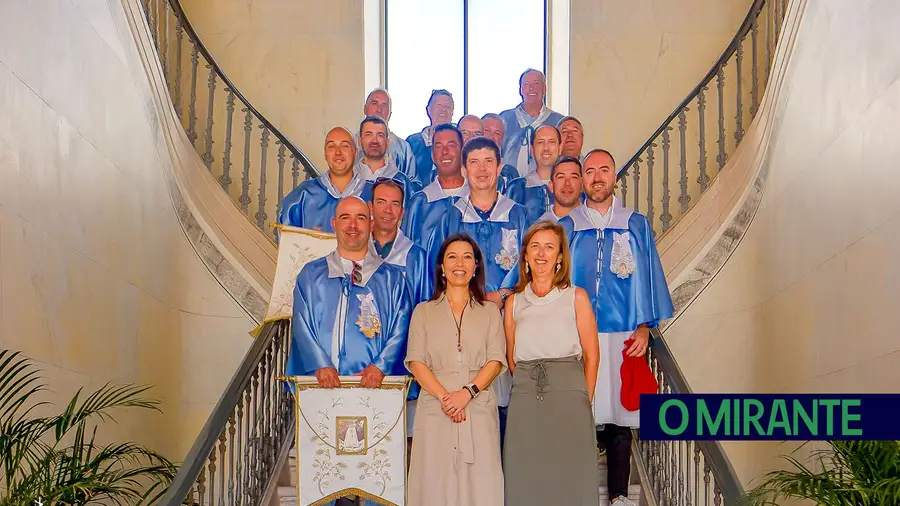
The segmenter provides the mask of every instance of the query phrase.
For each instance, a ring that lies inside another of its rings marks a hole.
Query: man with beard
[[[466,143],[462,151],[462,159],[470,191],[469,195],[458,199],[433,230],[426,246],[430,265],[435,265],[440,247],[445,239],[456,233],[465,233],[474,238],[481,248],[484,256],[485,298],[502,309],[512,290],[502,286],[504,279],[517,264],[521,242],[529,225],[525,208],[498,191],[497,184],[501,161],[499,148],[490,138],[476,137]],[[511,375],[506,370],[493,382],[492,388],[496,395],[500,419],[501,447],[505,431],[506,409],[509,403],[511,384]]]
[[[553,206],[541,216],[540,220],[558,221],[568,215],[572,210],[581,205],[581,199],[583,187],[582,178],[582,165],[578,158],[564,155],[558,158],[552,169],[548,185],[553,197]]]
[[[366,388],[379,388],[385,375],[395,374],[402,370],[406,347],[408,320],[411,309],[409,293],[402,269],[385,263],[369,248],[370,210],[366,203],[358,197],[345,197],[337,205],[333,219],[337,240],[337,248],[327,256],[309,262],[300,271],[295,284],[291,342],[286,371],[287,375],[315,375],[320,386],[327,388],[340,387],[339,376],[361,375],[361,385]]]
[[[563,116],[559,113],[552,111],[545,105],[546,83],[543,73],[534,69],[528,69],[521,76],[519,81],[521,102],[516,108],[504,111],[500,115],[506,124],[506,136],[502,149],[503,158],[506,162],[515,166],[520,176],[525,176],[534,169],[534,161],[529,148],[536,129],[543,125],[557,125]]]
[[[433,163],[437,170],[437,175],[432,182],[409,199],[406,214],[401,226],[404,233],[412,240],[424,248],[431,232],[458,199],[469,194],[469,188],[461,172],[461,154],[463,139],[461,132],[451,124],[442,124],[434,128],[432,152]]]
[[[416,173],[415,178],[421,186],[427,186],[432,180],[433,175],[432,148],[433,135],[437,126],[450,123],[452,119],[454,110],[454,101],[451,93],[445,89],[433,90],[426,107],[426,112],[431,124],[419,132],[409,136],[405,139],[414,155]]]
[[[531,149],[536,165],[535,170],[510,182],[507,191],[508,196],[526,208],[529,221],[535,221],[550,209],[553,203],[553,196],[548,186],[552,170],[560,153],[560,133],[554,126],[544,125],[537,128],[531,140]]]
[[[380,116],[369,116],[361,122],[359,132],[359,141],[363,148],[363,155],[359,161],[357,171],[366,180],[374,182],[377,178],[388,178],[396,180],[404,189],[407,194],[420,190],[418,186],[407,177],[394,163],[394,159],[387,155],[388,150],[389,136],[387,125]]]
[[[580,267],[571,274],[573,283],[587,291],[595,311],[601,352],[604,362],[599,371],[593,409],[596,426],[604,426],[597,437],[606,445],[609,499],[612,506],[634,505],[627,498],[630,473],[632,428],[639,428],[640,410],[630,411],[621,404],[623,351],[630,357],[643,357],[648,347],[650,330],[673,315],[673,306],[650,226],[645,216],[624,206],[614,194],[617,173],[612,155],[604,150],[596,149],[589,152],[584,159],[582,176],[586,201],[560,221],[569,221],[573,230],[570,241],[572,264]]]
[[[387,126],[392,113],[392,105],[391,98],[386,89],[376,87],[367,97],[364,109],[364,113],[366,117],[376,116],[384,120],[387,133],[387,155],[398,169],[419,187],[424,183],[419,181],[417,174],[416,158],[409,144],[403,139],[391,132]],[[358,146],[361,153],[365,150],[362,140],[357,138]]]
[[[561,120],[557,126],[561,136],[561,154],[580,159],[583,146],[583,127],[580,121],[576,118],[572,116],[566,116]]]
[[[281,209],[277,220],[279,224],[305,228],[333,233],[332,217],[339,200],[348,196],[358,196],[367,201],[371,196],[371,184],[357,174],[354,168],[356,157],[356,149],[352,134],[345,127],[335,127],[328,132],[325,141],[325,159],[329,170],[317,178],[304,181],[288,194],[281,203]]]
[[[503,118],[499,115],[495,113],[487,113],[481,118],[483,127],[483,132],[484,136],[491,139],[499,146],[503,146],[506,128]],[[502,160],[503,164],[498,181],[498,190],[506,195],[508,186],[511,181],[519,177],[519,173],[514,166],[508,164],[506,160]]]

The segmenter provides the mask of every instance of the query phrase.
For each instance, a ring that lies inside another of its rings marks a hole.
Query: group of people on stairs
[[[364,118],[355,131],[335,126],[324,140],[327,172],[298,186],[281,203],[279,223],[336,234],[337,249],[303,267],[296,281],[287,375],[315,376],[322,388],[340,387],[340,376],[360,376],[362,388],[379,388],[385,375],[412,375],[408,404],[411,452],[408,479],[408,505],[598,505],[597,448],[607,451],[609,501],[616,506],[633,505],[629,498],[632,429],[639,427],[639,407],[632,404],[635,386],[626,380],[648,350],[650,331],[674,312],[648,218],[625,206],[615,195],[617,169],[612,153],[598,148],[583,154],[583,127],[577,119],[546,108],[544,75],[530,68],[519,79],[521,102],[516,108],[482,117],[465,116],[452,125],[453,97],[444,90],[434,90],[426,107],[431,124],[403,141],[389,130],[391,97],[381,88],[368,94]],[[336,504],[361,504],[363,499],[341,498]]]

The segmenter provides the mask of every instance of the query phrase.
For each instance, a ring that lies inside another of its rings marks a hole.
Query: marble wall
[[[900,3],[885,1],[861,2],[856,1],[807,2],[778,101],[764,168],[768,172],[759,209],[739,246],[711,283],[664,332],[694,392],[892,392],[900,382],[900,346],[890,318],[900,296],[900,270],[895,259],[900,252],[900,202],[895,197],[900,175],[895,169],[900,147],[894,140],[894,125],[900,113],[900,50],[888,41],[896,39],[894,20],[900,18]],[[777,443],[723,444],[746,487],[763,472],[783,462],[775,459],[792,448]],[[834,38],[836,30],[846,35]]]
[[[748,12],[752,0],[688,0],[676,1],[636,0],[571,0],[571,27],[570,112],[585,124],[585,149],[602,147],[611,151],[621,166],[630,158],[699,82],[728,45]]]
[[[106,437],[134,439],[151,445],[176,460],[182,459],[252,340],[246,333],[255,325],[202,264],[179,225],[166,183],[172,162],[164,147],[145,72],[119,0],[6,0],[0,3],[0,347],[22,351],[38,363],[51,387],[50,401],[64,402],[80,387],[94,388],[108,381],[153,384],[151,394],[163,400],[163,414],[125,414],[104,428]]]
[[[364,1],[360,0],[302,0],[289,2],[281,0],[182,0],[182,5],[190,22],[217,63],[253,106],[309,157],[317,167],[326,167],[324,160],[324,136],[331,127],[341,125],[351,128],[361,120],[365,94],[365,76],[363,14]]]

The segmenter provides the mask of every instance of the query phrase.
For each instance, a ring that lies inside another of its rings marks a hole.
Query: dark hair
[[[560,131],[555,127],[551,125],[546,124],[540,126],[534,130],[534,133],[531,137],[530,144],[533,148],[536,137],[538,131],[544,128],[551,128],[556,134],[557,139],[558,143],[562,143]]]
[[[556,172],[558,166],[564,163],[572,163],[576,164],[580,173],[582,170],[582,164],[578,158],[570,156],[564,155],[557,158],[551,170],[550,178],[552,180]]]
[[[434,289],[433,294],[430,300],[437,300],[445,291],[447,287],[446,280],[443,276],[442,265],[446,251],[450,245],[456,242],[466,242],[471,246],[475,257],[475,268],[473,277],[469,280],[469,290],[473,299],[480,304],[483,304],[485,300],[485,285],[484,258],[481,250],[476,241],[469,235],[465,233],[459,233],[446,238],[439,249],[434,268]]]
[[[448,90],[444,89],[437,89],[433,90],[426,105],[426,109],[430,106],[433,100],[438,96],[445,96],[449,98],[453,101],[452,94]]]
[[[387,135],[388,128],[387,124],[385,120],[378,116],[370,115],[363,119],[359,127],[359,134],[361,137],[364,125],[371,123],[379,124],[384,126]]]
[[[491,149],[494,153],[497,159],[498,167],[501,163],[501,156],[499,147],[497,145],[493,140],[486,137],[474,137],[464,144],[462,151],[462,165],[466,165],[468,154],[475,150],[482,149]]]
[[[386,177],[379,177],[375,179],[372,189],[371,196],[372,202],[374,202],[376,189],[382,186],[388,186],[396,188],[400,191],[401,195],[400,204],[402,209],[404,207],[405,191],[405,182]]]
[[[583,130],[583,125],[580,120],[573,116],[565,116],[556,125],[557,129],[561,128],[561,126],[564,122],[569,121],[573,121],[577,123],[582,130]]]
[[[537,69],[532,68],[528,68],[520,75],[519,80],[519,88],[521,89],[524,79],[527,74],[531,72],[537,72],[542,75],[542,79],[546,84],[546,77],[543,72]]]
[[[616,163],[614,158],[612,154],[608,151],[604,149],[597,148],[591,150],[581,158],[585,163],[589,156],[595,154],[600,153],[604,154],[608,156],[612,162],[612,168],[615,173],[616,169]]]
[[[457,135],[460,145],[464,144],[463,143],[463,136],[460,130],[453,124],[448,123],[435,126],[432,136],[432,140],[437,133],[444,131],[453,131]]]

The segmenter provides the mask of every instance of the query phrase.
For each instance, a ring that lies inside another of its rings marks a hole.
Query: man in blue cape
[[[292,337],[285,375],[315,376],[322,388],[335,388],[340,386],[339,376],[361,376],[361,387],[378,389],[385,375],[403,375],[411,302],[403,270],[385,262],[369,248],[370,214],[368,205],[357,197],[345,197],[336,207],[333,226],[337,237],[337,248],[326,256],[310,262],[301,269],[295,285],[292,325]]]
[[[406,140],[415,158],[416,179],[420,185],[426,186],[431,182],[433,166],[432,153],[432,144],[435,128],[440,125],[451,123],[454,110],[454,101],[451,93],[445,89],[433,90],[426,107],[426,113],[431,123],[420,132],[408,136]]]
[[[359,140],[363,150],[362,155],[359,159],[356,170],[360,176],[372,183],[381,178],[393,179],[402,185],[407,195],[419,190],[419,186],[396,166],[393,158],[388,153],[390,138],[387,126],[383,119],[378,116],[369,116],[361,122],[359,130]]]
[[[437,176],[430,184],[410,198],[401,227],[406,236],[424,248],[427,247],[427,241],[431,232],[458,199],[469,194],[469,188],[461,172],[461,151],[463,143],[462,135],[458,128],[449,123],[435,126],[432,147],[433,162],[437,169]]]
[[[579,159],[571,156],[562,155],[556,160],[551,171],[548,187],[552,195],[553,205],[539,218],[540,222],[545,220],[558,222],[582,204],[583,185],[582,180],[582,165]],[[566,222],[571,224],[571,219]]]
[[[365,200],[371,197],[371,185],[353,169],[356,159],[356,149],[352,134],[345,127],[334,127],[327,133],[325,141],[325,159],[329,170],[317,178],[306,180],[289,193],[281,203],[281,208],[277,222],[281,224],[333,233],[332,218],[339,199],[349,196],[358,196]]]
[[[494,141],[485,137],[476,137],[466,143],[462,151],[462,159],[471,193],[457,200],[433,231],[428,241],[427,249],[431,266],[435,264],[440,246],[447,237],[457,233],[466,233],[475,239],[483,253],[485,264],[486,299],[497,304],[502,309],[506,299],[512,291],[502,287],[503,280],[517,263],[522,240],[530,223],[527,219],[525,208],[497,191],[497,180],[502,162],[499,149]],[[508,406],[511,387],[511,376],[507,371],[498,377],[492,386],[497,397],[501,426],[501,443],[505,430],[506,410]]]
[[[545,125],[537,128],[532,138],[530,147],[536,164],[535,170],[510,182],[506,192],[508,196],[526,208],[529,220],[535,221],[551,209],[553,202],[553,196],[548,185],[553,167],[560,154],[560,136],[558,131],[554,126]]]
[[[497,145],[502,147],[504,142],[506,128],[504,120],[499,114],[493,113],[488,113],[481,117],[483,128],[483,135],[493,140]],[[498,180],[498,190],[506,194],[509,183],[516,178],[520,177],[518,172],[514,166],[510,165],[504,160]]]
[[[524,176],[536,168],[529,147],[536,128],[546,124],[556,126],[563,117],[560,113],[552,111],[545,106],[546,83],[543,73],[534,69],[528,69],[519,78],[520,95],[523,101],[516,107],[499,113],[506,125],[506,136],[502,149],[503,159],[508,163],[515,166],[520,176]]]
[[[364,111],[365,117],[377,116],[384,120],[387,133],[387,156],[399,170],[420,188],[424,183],[418,180],[415,156],[409,144],[402,138],[393,133],[387,126],[392,113],[392,104],[390,94],[384,88],[375,88],[367,97]],[[364,145],[357,136],[359,153],[364,152]]]
[[[576,208],[560,222],[569,221],[573,230],[570,242],[573,270],[573,283],[587,291],[595,309],[601,352],[604,359],[599,371],[593,409],[596,426],[604,426],[597,438],[606,445],[608,467],[608,485],[610,504],[616,506],[632,506],[627,498],[630,473],[632,429],[639,427],[640,411],[628,411],[621,403],[623,351],[630,357],[643,357],[648,347],[650,330],[673,315],[673,306],[650,226],[645,216],[624,206],[614,194],[616,179],[615,161],[607,151],[596,149],[586,155],[583,163],[584,205]],[[627,348],[625,342],[631,339],[632,343]]]

